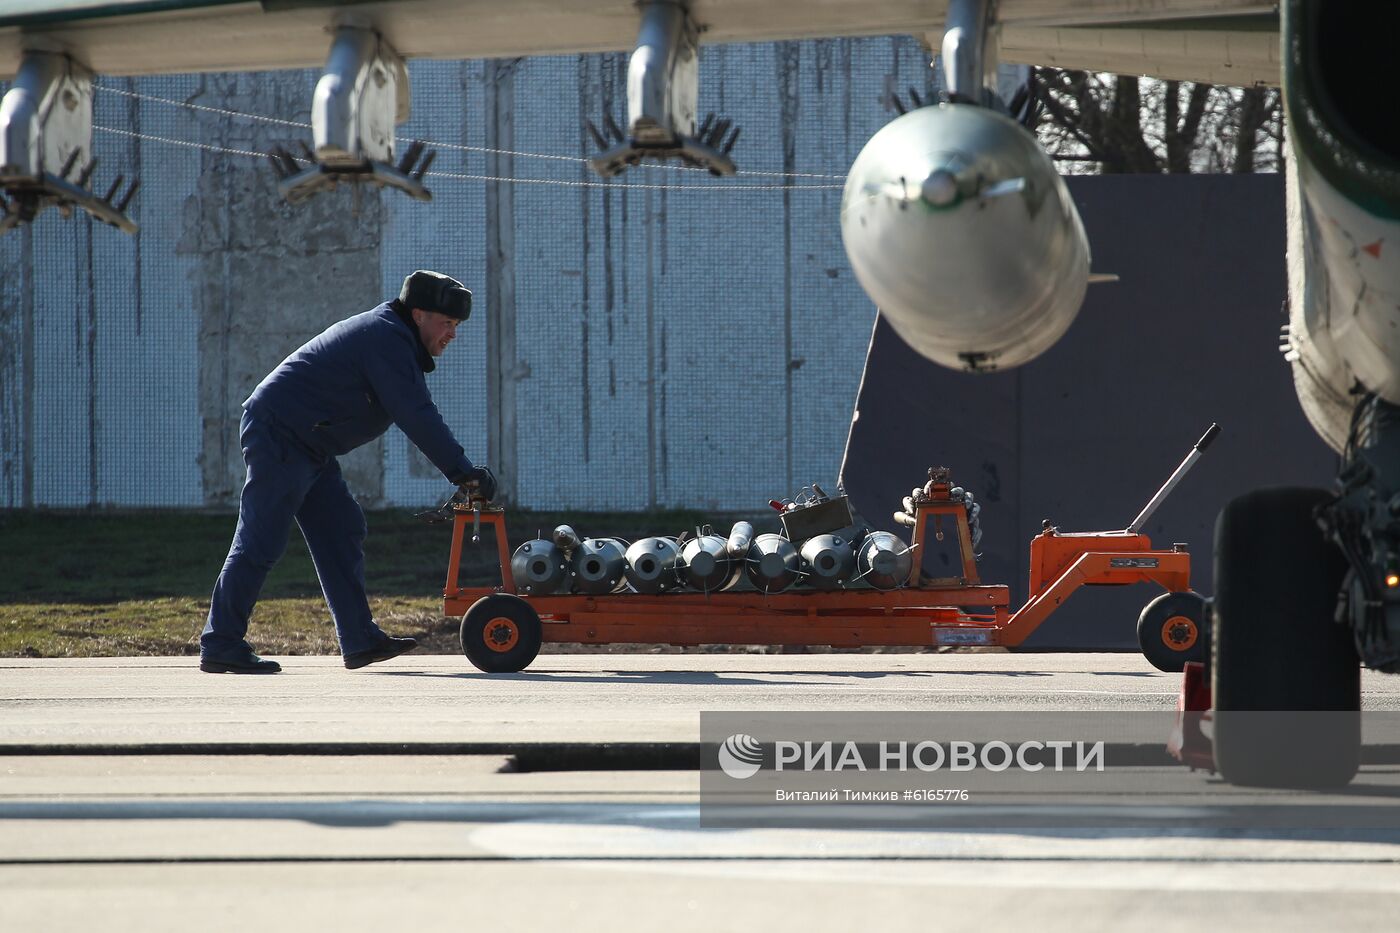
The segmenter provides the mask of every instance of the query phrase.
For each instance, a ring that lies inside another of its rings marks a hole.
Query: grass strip
[[[195,655],[208,609],[209,595],[237,525],[235,514],[162,511],[122,512],[98,511],[0,511],[0,657],[66,657]],[[441,599],[451,538],[450,524],[426,525],[404,509],[367,512],[366,566],[372,609],[379,624],[392,634],[417,636],[429,652],[457,653],[457,621],[441,616]],[[250,628],[249,639],[261,653],[276,655],[338,654],[333,626],[304,543],[294,528],[286,554],[269,576]],[[585,536],[614,536],[632,540],[652,534],[678,534],[708,520],[726,531],[734,516],[706,517],[690,512],[564,514],[522,511],[507,516],[512,548],[567,521]],[[498,583],[494,545],[487,535],[481,545],[464,550],[463,583]]]

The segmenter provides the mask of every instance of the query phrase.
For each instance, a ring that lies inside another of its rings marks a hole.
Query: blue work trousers
[[[343,656],[372,648],[385,637],[372,618],[365,591],[363,545],[367,531],[364,514],[349,492],[335,457],[317,458],[274,425],[245,410],[239,435],[247,471],[233,543],[213,590],[208,620],[201,637],[202,652],[211,655],[243,644],[251,615],[267,575],[285,551],[292,521],[296,520],[310,551],[325,599],[330,609]]]

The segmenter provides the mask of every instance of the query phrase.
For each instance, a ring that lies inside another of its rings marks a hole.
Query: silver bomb
[[[522,544],[514,553],[511,562],[511,570],[518,588],[521,592],[536,595],[552,594],[560,590],[568,578],[568,570],[563,551],[552,542],[544,539],[536,539]]]
[[[912,551],[906,543],[895,534],[882,531],[873,531],[864,538],[857,553],[857,569],[861,578],[877,589],[890,590],[904,586],[908,583],[913,565]]]
[[[677,567],[680,551],[674,537],[655,536],[634,543],[626,551],[626,566],[624,572],[628,583],[638,592],[652,594],[662,593],[678,588],[680,583],[677,573]]]
[[[682,548],[678,569],[681,582],[689,587],[707,593],[722,589],[732,579],[732,562],[729,556],[727,539],[718,535],[707,534],[688,540]]]
[[[573,549],[570,564],[570,571],[573,587],[576,591],[592,595],[600,595],[614,592],[625,586],[626,543],[618,539],[606,538],[591,538],[584,540]]]
[[[807,575],[806,582],[815,588],[828,590],[840,588],[851,576],[855,568],[855,554],[850,542],[840,535],[825,534],[813,537],[804,542],[800,550],[802,568]]]
[[[721,588],[727,590],[736,586],[745,576],[746,559],[753,542],[754,530],[752,524],[746,521],[738,521],[731,528],[726,544],[727,551],[731,565],[731,576]]]
[[[745,561],[746,573],[751,583],[765,593],[776,593],[785,590],[801,578],[801,560],[797,549],[792,542],[778,534],[761,534],[753,541]]]

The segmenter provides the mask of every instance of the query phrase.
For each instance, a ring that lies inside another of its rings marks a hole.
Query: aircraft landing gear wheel
[[[1338,548],[1324,537],[1313,516],[1314,508],[1329,497],[1320,489],[1283,488],[1260,490],[1231,501],[1221,513],[1216,527],[1212,682],[1215,761],[1223,777],[1232,784],[1269,787],[1318,788],[1345,785],[1358,771],[1360,744],[1360,666],[1351,629],[1332,620],[1347,564]]]
[[[542,627],[538,614],[525,600],[510,594],[492,594],[476,601],[463,616],[460,631],[460,641],[465,655],[478,670],[489,673],[513,673],[524,669],[536,658],[542,644]]]
[[[1145,606],[1137,623],[1137,636],[1142,653],[1153,666],[1164,672],[1181,672],[1188,661],[1204,662],[1208,655],[1208,613],[1206,600],[1199,593],[1189,592],[1163,593]]]

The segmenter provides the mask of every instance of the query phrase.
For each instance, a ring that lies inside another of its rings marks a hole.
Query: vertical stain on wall
[[[592,414],[591,333],[591,275],[590,235],[592,195],[589,188],[579,187],[580,344],[579,391],[582,460],[586,465],[591,459]],[[588,152],[593,143],[585,127],[585,122],[596,117],[591,111],[599,97],[598,86],[590,64],[596,56],[578,55],[577,59],[578,103],[578,135],[580,152]],[[579,165],[580,180],[588,181],[592,173],[587,165]]]
[[[204,349],[201,361],[201,410],[204,416],[205,436],[201,446],[205,499],[209,501],[231,501],[235,495],[237,479],[232,476],[231,435],[236,436],[236,429],[230,425],[230,326],[226,287],[227,269],[223,259],[227,252],[229,193],[225,180],[227,172],[211,153],[201,152],[201,196],[196,200],[192,218],[187,214],[186,219],[195,225],[195,230],[185,229],[188,236],[192,231],[198,244],[194,249],[202,258],[200,346]],[[210,78],[202,75],[195,101],[205,98],[210,89]],[[221,97],[221,87],[215,90],[215,97]]]
[[[791,188],[785,187],[782,193],[783,231],[783,303],[785,438],[785,488],[794,489],[794,397],[793,272],[793,209]],[[797,126],[799,113],[800,45],[796,42],[783,42],[776,45],[777,78],[779,93],[782,162],[785,186],[795,185]]]
[[[854,157],[853,138],[853,125],[852,112],[854,96],[853,92],[854,80],[852,63],[853,57],[853,44],[851,40],[842,38],[835,41],[840,51],[839,57],[842,77],[842,108],[841,121],[843,150]]]
[[[657,326],[657,343],[655,357],[657,387],[653,404],[657,426],[657,461],[655,469],[659,484],[664,486],[653,501],[653,507],[664,501],[674,501],[677,492],[667,480],[672,474],[670,461],[668,428],[672,420],[668,404],[669,379],[668,374],[667,318],[663,306]],[[662,189],[648,192],[655,197],[649,200],[656,207],[648,227],[650,241],[654,230],[656,243],[649,246],[648,263],[649,287],[648,291],[649,321],[658,314],[653,296],[658,289],[662,295],[671,295],[664,282],[667,269],[667,191]],[[652,256],[659,257],[653,262]]]
[[[615,355],[617,323],[615,319],[618,304],[617,267],[614,251],[613,217],[615,188],[610,184],[601,191],[601,225],[603,238],[602,263],[604,278],[604,312],[608,365],[608,396],[614,399],[617,394],[617,376]],[[599,57],[599,92],[602,113],[617,114],[619,101],[625,109],[624,55],[608,54]],[[622,207],[625,213],[625,200]]]
[[[602,259],[604,274],[604,313],[608,363],[608,396],[615,399],[617,393],[616,378],[616,362],[613,353],[616,341],[616,329],[615,314],[617,302],[616,277],[614,257],[612,224],[613,204],[613,191],[611,185],[602,191],[602,232],[603,236]]]
[[[24,230],[24,244],[23,253],[27,274],[22,298],[24,355],[22,389],[22,417],[24,444],[23,467],[23,491],[22,504],[26,507],[35,506],[34,485],[34,451],[35,415],[34,397],[36,381],[35,364],[34,240],[32,227],[26,226]]]
[[[97,394],[98,390],[97,363],[98,310],[97,287],[94,272],[93,239],[93,221],[85,216],[77,227],[83,233],[79,238],[79,255],[84,265],[80,294],[86,302],[86,316],[83,348],[85,355],[87,374],[87,427],[88,505],[95,505],[100,501],[99,489],[102,479],[99,469],[98,448],[99,431]]]
[[[652,205],[654,192],[647,188],[644,192],[645,213],[643,230],[645,235],[644,304],[646,351],[645,362],[645,385],[647,464],[647,508],[655,508],[658,501],[658,475],[660,471],[658,460],[658,388],[655,327],[655,294],[654,247]]]
[[[12,507],[20,504],[22,497],[22,475],[25,441],[20,406],[23,393],[21,383],[23,310],[20,299],[27,270],[22,263],[16,262],[18,237],[12,237],[7,241],[0,238],[0,263],[6,268],[14,268],[19,273],[0,277],[0,507]]]
[[[133,299],[135,306],[135,335],[141,338],[143,325],[142,280],[142,239],[138,234],[133,240],[133,275],[132,280],[135,284]],[[136,78],[130,77],[126,81],[126,88],[133,96],[127,98],[125,107],[127,124],[134,133],[141,133],[141,108],[139,99],[134,96],[137,91]],[[131,177],[139,179],[143,176],[142,159],[142,146],[137,142],[131,146],[129,160]],[[130,215],[139,225],[142,215],[142,203],[139,199],[131,205]]]
[[[516,389],[517,367],[515,285],[515,224],[514,185],[488,181],[485,200],[487,233],[486,279],[487,287],[487,394],[489,415],[488,459],[498,470],[501,492],[508,501],[520,493],[516,456]],[[487,174],[496,177],[514,177],[514,157],[508,151],[514,149],[515,77],[520,59],[499,59],[490,61],[485,69],[486,127]]]
[[[617,213],[619,223],[618,240],[620,252],[618,260],[621,264],[623,272],[621,279],[620,297],[623,314],[623,324],[627,323],[627,311],[631,306],[629,288],[632,277],[625,272],[630,267],[628,250],[629,244],[628,232],[629,212],[629,199],[630,185],[622,184],[617,187],[619,209]]]

